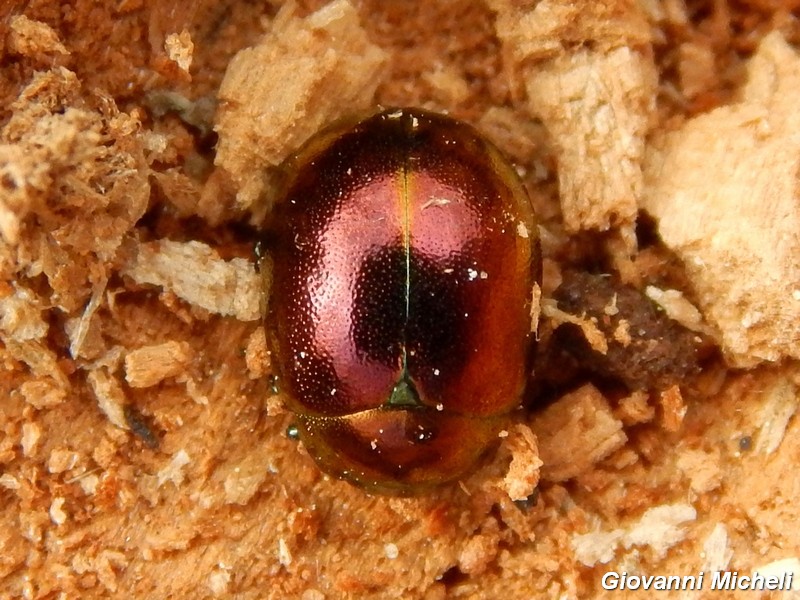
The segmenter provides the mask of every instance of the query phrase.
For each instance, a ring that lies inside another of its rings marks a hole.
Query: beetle
[[[519,407],[531,367],[541,266],[536,215],[519,176],[497,149],[468,124],[423,109],[388,109],[358,121],[342,121],[315,135],[283,165],[284,180],[264,230],[261,269],[267,280],[264,324],[277,383],[297,421],[298,436],[323,471],[374,492],[408,494],[456,479],[466,473],[486,451],[514,409]]]

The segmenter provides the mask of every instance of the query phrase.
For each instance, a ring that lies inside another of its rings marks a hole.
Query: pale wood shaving
[[[685,539],[687,532],[683,525],[696,519],[697,513],[694,507],[688,504],[675,504],[658,506],[648,509],[637,523],[626,531],[623,544],[627,549],[636,546],[648,546],[658,558],[663,558],[671,547]]]
[[[615,558],[617,548],[624,535],[624,530],[599,531],[583,534],[577,534],[572,536],[571,543],[575,555],[575,559],[584,565],[590,567],[594,567],[597,563],[606,564]]]
[[[563,311],[558,308],[557,302],[551,299],[546,299],[541,301],[541,314],[549,319],[552,323],[552,327],[555,328],[564,323],[568,323],[576,325],[580,328],[586,340],[594,351],[604,354],[608,353],[608,343],[603,333],[592,318],[583,318]]]
[[[8,490],[14,491],[20,489],[21,485],[18,479],[14,475],[7,473],[3,473],[0,477],[0,486]]]
[[[121,569],[127,566],[128,560],[123,553],[116,551],[105,549],[95,556],[88,556],[82,553],[75,554],[72,559],[71,566],[75,573],[80,574],[91,573],[95,574],[102,585],[110,592],[116,592],[118,587],[116,569]]]
[[[585,385],[574,392],[565,395],[531,420],[530,425],[537,438],[539,454],[543,463],[541,470],[541,478],[548,481],[562,481],[573,478],[590,469],[598,462],[623,446],[627,439],[620,422],[613,414],[607,401],[597,389],[590,385]]]
[[[676,432],[680,430],[682,424],[687,411],[687,407],[683,400],[680,387],[676,384],[659,393],[659,398],[662,410],[662,425],[668,432]]]
[[[370,42],[360,25],[357,10],[346,0],[336,0],[304,19],[292,17],[290,5],[278,16],[272,30],[254,47],[240,51],[230,62],[219,91],[220,105],[216,128],[220,136],[215,162],[228,171],[239,187],[237,198],[241,206],[247,208],[262,197],[265,187],[265,170],[282,162],[284,158],[323,126],[338,118],[370,107],[386,58],[385,53]]]
[[[259,379],[267,375],[270,371],[271,363],[269,352],[267,346],[265,332],[263,327],[257,327],[247,339],[247,344],[245,348],[245,359],[248,372],[248,376],[252,379]]]
[[[662,289],[652,285],[645,288],[645,295],[662,308],[668,317],[676,321],[688,329],[696,332],[709,333],[708,327],[704,324],[702,315],[698,309],[686,298],[682,292],[672,289]]]
[[[615,414],[626,425],[635,425],[639,423],[647,423],[653,420],[656,415],[656,411],[654,407],[650,405],[650,396],[645,390],[638,390],[629,395],[619,400]]]
[[[538,332],[539,322],[542,312],[542,292],[541,288],[538,284],[534,284],[531,293],[531,306],[530,310],[531,324],[531,331],[535,334]]]
[[[32,374],[40,378],[51,378],[60,389],[69,389],[69,382],[58,363],[55,353],[42,342],[38,341],[18,341],[10,339],[5,339],[6,348],[10,355],[28,366]]]
[[[604,461],[604,465],[607,465],[617,470],[621,470],[634,464],[639,461],[639,455],[634,449],[623,447],[612,454]]]
[[[630,322],[625,319],[620,319],[613,333],[613,339],[624,347],[626,347],[632,343],[633,339],[630,333]]]
[[[468,540],[465,546],[461,551],[458,560],[459,569],[463,572],[470,575],[480,575],[485,571],[495,557],[498,551],[498,536],[489,534],[477,534]]]
[[[712,531],[703,543],[703,570],[710,573],[727,570],[731,559],[733,555],[733,551],[729,545],[729,538],[726,525],[723,523],[716,523]]]
[[[122,363],[126,350],[123,346],[115,345],[109,348],[106,348],[102,355],[98,357],[93,361],[85,365],[86,370],[94,370],[102,367],[111,372],[116,371]]]
[[[458,70],[449,65],[438,64],[436,69],[423,73],[423,80],[428,86],[433,97],[444,106],[455,106],[465,101],[469,96],[469,86],[462,73]]]
[[[42,54],[55,54],[66,55],[71,54],[62,43],[57,33],[45,23],[33,20],[24,15],[20,14],[11,17],[9,24],[8,49],[13,53],[33,57],[37,57]]]
[[[157,473],[157,477],[158,487],[160,487],[170,480],[176,487],[180,487],[185,478],[184,467],[192,462],[190,457],[184,449],[181,449],[173,455],[169,463]]]
[[[219,569],[215,569],[208,577],[208,586],[213,595],[219,597],[228,597],[229,593],[228,591],[232,576],[230,572],[221,568]]]
[[[20,393],[27,403],[37,409],[42,409],[51,408],[64,402],[67,396],[67,392],[65,388],[56,384],[50,377],[44,378],[34,378],[24,382],[19,388]]]
[[[286,543],[285,539],[281,537],[278,541],[278,549],[277,551],[279,564],[285,567],[291,566],[292,561],[292,555],[287,543]]]
[[[88,373],[87,379],[91,386],[97,400],[99,408],[108,418],[111,423],[118,427],[126,430],[129,428],[124,413],[124,407],[127,402],[125,395],[120,383],[114,376],[109,374],[105,369],[99,368]]]
[[[20,342],[42,339],[47,333],[48,327],[41,315],[42,311],[38,297],[29,290],[19,285],[15,285],[13,294],[0,298],[0,338],[7,339],[11,338]]]
[[[605,531],[601,530],[583,534],[573,534],[571,541],[577,560],[587,566],[592,567],[598,563],[607,563],[614,559],[619,546],[629,549],[634,547],[649,548],[658,558],[663,558],[671,547],[685,539],[687,532],[683,525],[696,519],[697,515],[696,510],[689,504],[674,504],[651,507],[638,520],[627,527]],[[620,572],[625,569],[622,565],[616,565]]]
[[[198,404],[203,405],[208,405],[209,401],[207,395],[203,393],[200,387],[193,379],[186,380],[186,387],[187,393],[192,400]]]
[[[720,456],[718,451],[707,451],[696,449],[686,448],[679,451],[677,462],[678,468],[689,478],[691,490],[697,494],[701,494],[713,491],[721,485],[723,474],[720,463]]]
[[[22,454],[29,457],[34,455],[36,452],[41,439],[42,431],[38,423],[34,422],[27,422],[22,424],[22,429],[20,443],[22,450]]]
[[[657,78],[649,58],[627,47],[621,47],[606,53],[583,50],[557,57],[531,71],[526,82],[531,111],[543,120],[552,134],[559,161],[559,188],[565,227],[570,233],[589,229],[606,230],[613,226],[632,227],[637,211],[637,204],[643,185],[641,166],[644,157],[645,137],[654,103]]]
[[[59,526],[64,524],[67,519],[67,515],[63,509],[65,502],[65,498],[61,497],[54,497],[49,510],[49,515],[53,523]]]
[[[523,500],[533,493],[539,481],[539,470],[543,463],[539,457],[536,438],[530,428],[522,423],[511,428],[509,435],[504,442],[511,453],[512,459],[502,483],[501,487],[508,495],[511,500]]]
[[[252,321],[260,318],[260,287],[261,279],[256,273],[251,262],[237,258],[227,261],[222,260],[216,251],[202,243],[194,241],[184,243],[167,240],[139,245],[136,257],[121,271],[138,283],[162,286],[184,300],[209,311],[247,321]]]
[[[158,384],[164,379],[181,375],[193,357],[190,345],[185,342],[170,341],[162,344],[141,347],[127,353],[125,357],[125,377],[128,384],[135,388],[148,387]]]
[[[800,400],[797,387],[789,378],[779,377],[762,393],[763,407],[761,411],[761,426],[755,448],[757,452],[764,454],[772,454],[778,449],[784,437],[789,421],[797,411]]]
[[[83,492],[88,496],[94,495],[97,491],[100,478],[94,473],[90,472],[80,476],[77,480]]]
[[[79,459],[78,455],[75,451],[64,448],[54,448],[51,452],[47,464],[47,468],[50,473],[62,473],[75,467]]]
[[[70,353],[75,359],[83,355],[83,346],[90,328],[93,316],[102,303],[103,295],[106,289],[107,279],[104,278],[95,284],[92,293],[90,300],[87,304],[81,316],[69,327],[67,332],[70,339]]]
[[[267,398],[265,402],[267,415],[271,417],[277,417],[286,414],[287,410],[283,398],[277,394]]]
[[[497,33],[519,64],[531,113],[541,119],[551,133],[559,163],[559,185],[565,228],[573,232],[586,229],[605,230],[614,225],[632,230],[643,182],[641,168],[645,147],[645,137],[651,124],[657,87],[657,73],[649,53],[650,29],[638,3],[618,1],[580,5],[564,0],[549,0],[526,5],[507,0],[492,0],[489,4],[497,13]]]
[[[714,329],[727,360],[740,368],[787,357],[800,357],[800,270],[800,196],[796,174],[800,168],[800,108],[796,93],[800,83],[800,57],[776,32],[765,37],[748,66],[748,82],[741,91],[741,101],[693,118],[677,130],[657,137],[648,155],[645,168],[647,183],[642,206],[657,219],[661,239],[682,258],[704,315]]]
[[[489,0],[488,4],[497,14],[497,32],[519,62],[545,59],[564,52],[565,44],[579,45],[590,40],[604,51],[630,43],[637,46],[649,43],[651,39],[651,29],[638,3],[624,0],[615,0],[606,2],[580,4],[566,0],[545,0],[534,3],[527,3],[516,0]]]
[[[176,63],[184,71],[188,74],[192,61],[194,46],[189,30],[184,30],[179,33],[171,33],[166,36],[164,46],[169,58]]]

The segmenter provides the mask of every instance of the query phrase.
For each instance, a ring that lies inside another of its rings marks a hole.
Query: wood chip
[[[800,194],[796,175],[800,167],[800,106],[797,102],[797,90],[800,86],[800,58],[777,32],[766,36],[748,65],[748,81],[741,91],[741,101],[693,118],[676,131],[664,133],[655,140],[644,167],[647,183],[642,205],[657,221],[662,240],[681,257],[704,315],[717,332],[717,339],[730,363],[741,368],[787,357],[800,358],[800,253]]]
[[[698,513],[690,504],[674,504],[658,506],[648,509],[637,523],[626,531],[623,543],[626,548],[630,548],[634,546],[647,546],[659,557],[663,558],[671,547],[685,539],[687,532],[683,525],[696,519]]]
[[[659,393],[659,397],[662,410],[662,424],[665,429],[670,432],[675,432],[679,431],[684,418],[686,414],[687,408],[683,400],[679,386],[676,384]]]
[[[672,289],[661,289],[655,286],[647,286],[645,289],[646,296],[652,300],[662,308],[668,317],[676,321],[686,328],[696,332],[709,333],[708,327],[704,325],[702,315],[698,309],[686,298],[682,292]]]
[[[27,403],[37,409],[44,409],[54,407],[64,402],[67,396],[67,392],[65,388],[59,385],[49,377],[32,379],[24,382],[19,388],[20,393]]]
[[[711,573],[719,571],[723,571],[727,570],[734,551],[730,548],[727,529],[724,523],[716,523],[712,531],[703,543],[703,570]]]
[[[125,377],[128,384],[135,388],[148,387],[155,385],[167,378],[181,375],[193,357],[189,344],[185,342],[170,341],[162,344],[142,347],[131,351],[125,356]]]
[[[527,425],[520,424],[512,427],[509,435],[504,442],[511,453],[512,459],[501,486],[512,500],[524,500],[534,492],[539,480],[539,470],[543,463],[539,457],[535,435]]]
[[[755,447],[756,451],[763,454],[772,454],[778,449],[784,436],[789,421],[796,412],[800,403],[800,397],[797,386],[788,378],[779,377],[761,394],[764,402],[761,414],[761,427]]]
[[[217,252],[205,244],[195,241],[184,243],[167,240],[157,242],[141,244],[133,261],[121,271],[138,283],[162,286],[187,302],[212,312],[236,318],[243,321],[252,321],[260,318],[260,303],[259,299],[261,279],[256,273],[252,263],[243,259],[235,258],[229,261],[222,260]]]
[[[108,418],[111,423],[120,428],[128,430],[128,424],[124,412],[124,407],[127,401],[121,385],[114,376],[110,375],[105,369],[100,368],[89,372],[87,379],[93,390],[100,409]]]
[[[658,505],[647,510],[641,517],[626,528],[620,528],[607,531],[601,530],[583,534],[574,534],[571,541],[578,560],[585,565],[591,567],[598,563],[608,563],[614,558],[620,545],[627,549],[635,547],[651,549],[658,557],[663,558],[668,550],[686,537],[687,532],[683,525],[697,518],[696,510],[689,504]]]
[[[621,419],[624,424],[628,426],[652,421],[655,416],[655,408],[649,404],[649,393],[639,390],[619,400],[615,413],[617,417]]]
[[[370,42],[360,24],[356,9],[346,0],[336,0],[304,19],[291,16],[291,4],[276,19],[273,30],[254,47],[240,51],[230,62],[219,91],[220,105],[216,128],[219,138],[215,163],[229,172],[239,187],[237,197],[242,207],[248,207],[261,198],[265,188],[265,169],[282,163],[284,158],[325,125],[339,118],[368,108],[372,102],[386,58],[385,53]]]
[[[722,484],[722,472],[720,466],[720,456],[718,451],[708,451],[686,448],[680,450],[677,461],[677,466],[689,478],[692,491],[698,494],[706,493],[716,489]]]
[[[166,36],[164,46],[169,58],[176,63],[184,71],[188,73],[191,65],[194,48],[190,33],[185,29],[179,33],[172,33]]]
[[[33,57],[41,55],[57,54],[66,55],[71,54],[61,42],[57,33],[45,23],[33,20],[22,14],[18,14],[12,17],[9,22],[10,33],[8,41],[9,49],[12,53]]]
[[[173,455],[169,463],[157,473],[158,488],[170,481],[178,488],[183,483],[185,476],[183,468],[192,462],[189,456],[184,449],[181,449]]]
[[[245,350],[245,358],[248,375],[251,379],[259,379],[267,375],[270,371],[271,363],[269,352],[267,348],[265,332],[263,327],[257,327],[248,338]]]
[[[531,113],[542,120],[551,133],[559,164],[559,185],[565,228],[572,232],[589,229],[605,230],[614,225],[632,228],[643,183],[641,167],[645,150],[645,138],[651,123],[657,86],[657,73],[647,50],[650,34],[645,16],[638,5],[622,0],[580,6],[566,0],[548,0],[527,5],[507,0],[493,0],[489,3],[497,13],[497,33],[520,64]]]
[[[550,481],[565,481],[591,469],[595,464],[621,447],[627,440],[620,421],[614,416],[606,400],[594,386],[586,385],[573,392],[564,396],[532,419],[530,425],[537,438],[539,454],[543,463],[541,470],[542,479]]]

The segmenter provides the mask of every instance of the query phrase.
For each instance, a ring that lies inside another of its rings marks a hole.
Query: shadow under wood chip
[[[612,276],[575,272],[565,273],[562,283],[553,295],[560,310],[583,319],[590,319],[605,338],[607,345],[605,353],[598,351],[589,344],[580,328],[576,324],[566,323],[557,328],[553,342],[554,346],[564,350],[576,358],[583,367],[603,377],[619,380],[632,390],[662,390],[682,382],[686,377],[699,372],[698,353],[702,339],[696,334],[665,315],[653,302],[637,289],[622,283]]]

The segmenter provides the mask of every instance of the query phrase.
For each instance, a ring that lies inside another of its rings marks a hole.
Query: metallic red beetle
[[[419,109],[393,109],[357,122],[341,123],[319,133],[287,162],[285,185],[266,227],[264,271],[270,282],[265,324],[278,386],[296,416],[300,437],[322,470],[378,492],[408,493],[460,477],[488,448],[511,411],[518,407],[527,381],[534,338],[531,322],[538,312],[538,284],[541,268],[536,217],[518,176],[496,148],[465,123]]]

